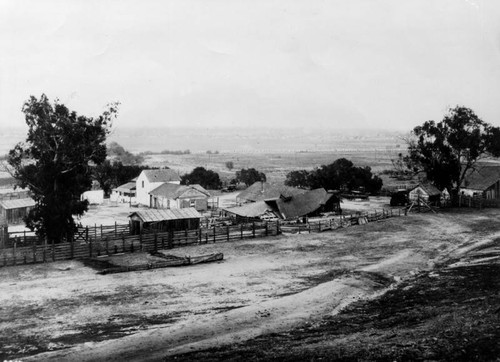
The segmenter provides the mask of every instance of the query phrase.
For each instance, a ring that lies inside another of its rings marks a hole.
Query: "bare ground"
[[[456,211],[437,214],[418,214],[320,234],[285,235],[278,237],[174,249],[172,253],[183,256],[223,252],[226,258],[219,263],[99,276],[96,270],[74,261],[4,268],[0,270],[0,359],[47,360],[115,360],[209,359],[259,360],[276,359],[405,360],[404,356],[432,359],[469,356],[489,358],[487,346],[499,347],[492,342],[498,335],[498,313],[490,304],[498,301],[498,266],[495,262],[500,244],[499,210]],[[482,331],[483,339],[471,338],[465,353],[460,351],[456,342],[444,344],[441,336],[462,336],[457,329],[465,324],[470,331]],[[471,318],[480,321],[479,327],[468,322]],[[409,354],[398,354],[403,348]]]

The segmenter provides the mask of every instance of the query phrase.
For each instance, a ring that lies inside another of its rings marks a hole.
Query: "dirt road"
[[[491,220],[499,216],[493,209],[473,213],[469,212],[412,215],[320,234],[284,235],[277,238],[205,245],[174,250],[179,255],[196,255],[222,251],[226,257],[221,263],[101,276],[93,270],[76,261],[0,269],[0,328],[2,332],[0,358],[9,359],[23,357],[25,361],[62,360],[160,360],[165,357],[241,342],[259,336],[312,325],[328,315],[333,315],[351,302],[374,297],[423,270],[429,270],[438,263],[474,244],[491,241],[500,230]]]

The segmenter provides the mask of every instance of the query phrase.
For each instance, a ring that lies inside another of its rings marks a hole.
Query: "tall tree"
[[[142,171],[143,170],[148,168],[144,166],[134,165],[125,165],[118,161],[111,161],[107,159],[102,164],[94,166],[93,173],[93,178],[98,181],[105,195],[109,196],[113,188],[114,188],[131,181],[135,177],[139,176]]]
[[[207,189],[211,189],[213,190],[220,189],[222,184],[219,175],[215,172],[211,170],[207,170],[203,167],[196,167],[191,173],[181,176],[181,184],[186,185],[198,184]]]
[[[370,167],[356,167],[349,159],[341,158],[328,165],[324,165],[311,171],[303,170],[293,171],[287,174],[285,183],[289,186],[293,186],[313,189],[322,187],[328,190],[351,190],[363,188],[368,192],[372,194],[379,192],[382,186],[382,180],[377,176],[372,174]]]
[[[310,172],[306,170],[296,170],[289,172],[286,176],[285,185],[293,187],[304,188],[309,188],[310,186]]]
[[[236,174],[236,181],[244,183],[248,186],[253,184],[254,183],[259,181],[264,182],[266,181],[266,175],[262,172],[257,171],[255,168],[251,168],[247,169],[242,169],[241,171],[237,171]]]
[[[423,125],[415,127],[412,132],[413,138],[408,141],[409,158],[418,169],[425,172],[428,180],[432,182],[439,188],[446,188],[450,193],[453,191],[458,192],[468,172],[473,169],[478,161],[486,156],[500,157],[500,129],[482,121],[471,109],[460,106],[450,109],[441,122],[427,121]]]
[[[59,242],[74,232],[76,227],[73,216],[81,216],[88,208],[88,201],[79,199],[82,193],[90,189],[92,182],[92,166],[101,164],[106,159],[106,137],[109,132],[112,120],[116,117],[118,104],[109,105],[102,115],[95,118],[78,115],[56,100],[53,105],[48,99],[44,94],[38,99],[32,96],[22,107],[28,127],[26,142],[17,144],[9,153],[8,162],[14,169],[14,175],[21,187],[28,187],[36,203],[25,219],[27,227],[51,241]]]

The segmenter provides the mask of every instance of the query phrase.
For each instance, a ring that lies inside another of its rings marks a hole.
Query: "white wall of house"
[[[150,207],[154,208],[175,209],[185,208],[192,207],[199,211],[206,211],[208,207],[208,197],[197,197],[185,198],[169,199],[165,197],[157,196],[152,196]]]
[[[137,203],[137,199],[134,192],[129,193],[122,191],[121,191],[114,189],[111,194],[110,197],[110,201],[114,202],[123,203],[128,203],[135,204]]]
[[[166,182],[150,182],[143,171],[139,176],[136,181],[136,193],[137,203],[146,206],[150,206],[150,196],[149,192],[153,190],[161,185]],[[176,184],[180,184],[180,181],[169,181],[168,183]]]
[[[480,190],[473,189],[461,188],[459,192],[466,196],[480,196],[482,195],[482,191]]]

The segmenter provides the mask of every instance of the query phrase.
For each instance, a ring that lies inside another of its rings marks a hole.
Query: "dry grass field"
[[[451,210],[437,214],[416,214],[319,234],[283,235],[278,237],[189,247],[168,251],[181,256],[223,252],[224,260],[218,263],[98,276],[97,268],[75,261],[1,268],[0,276],[0,360],[40,361],[207,360],[441,360],[494,360],[500,351],[499,294],[499,273],[500,210],[482,210]]]

